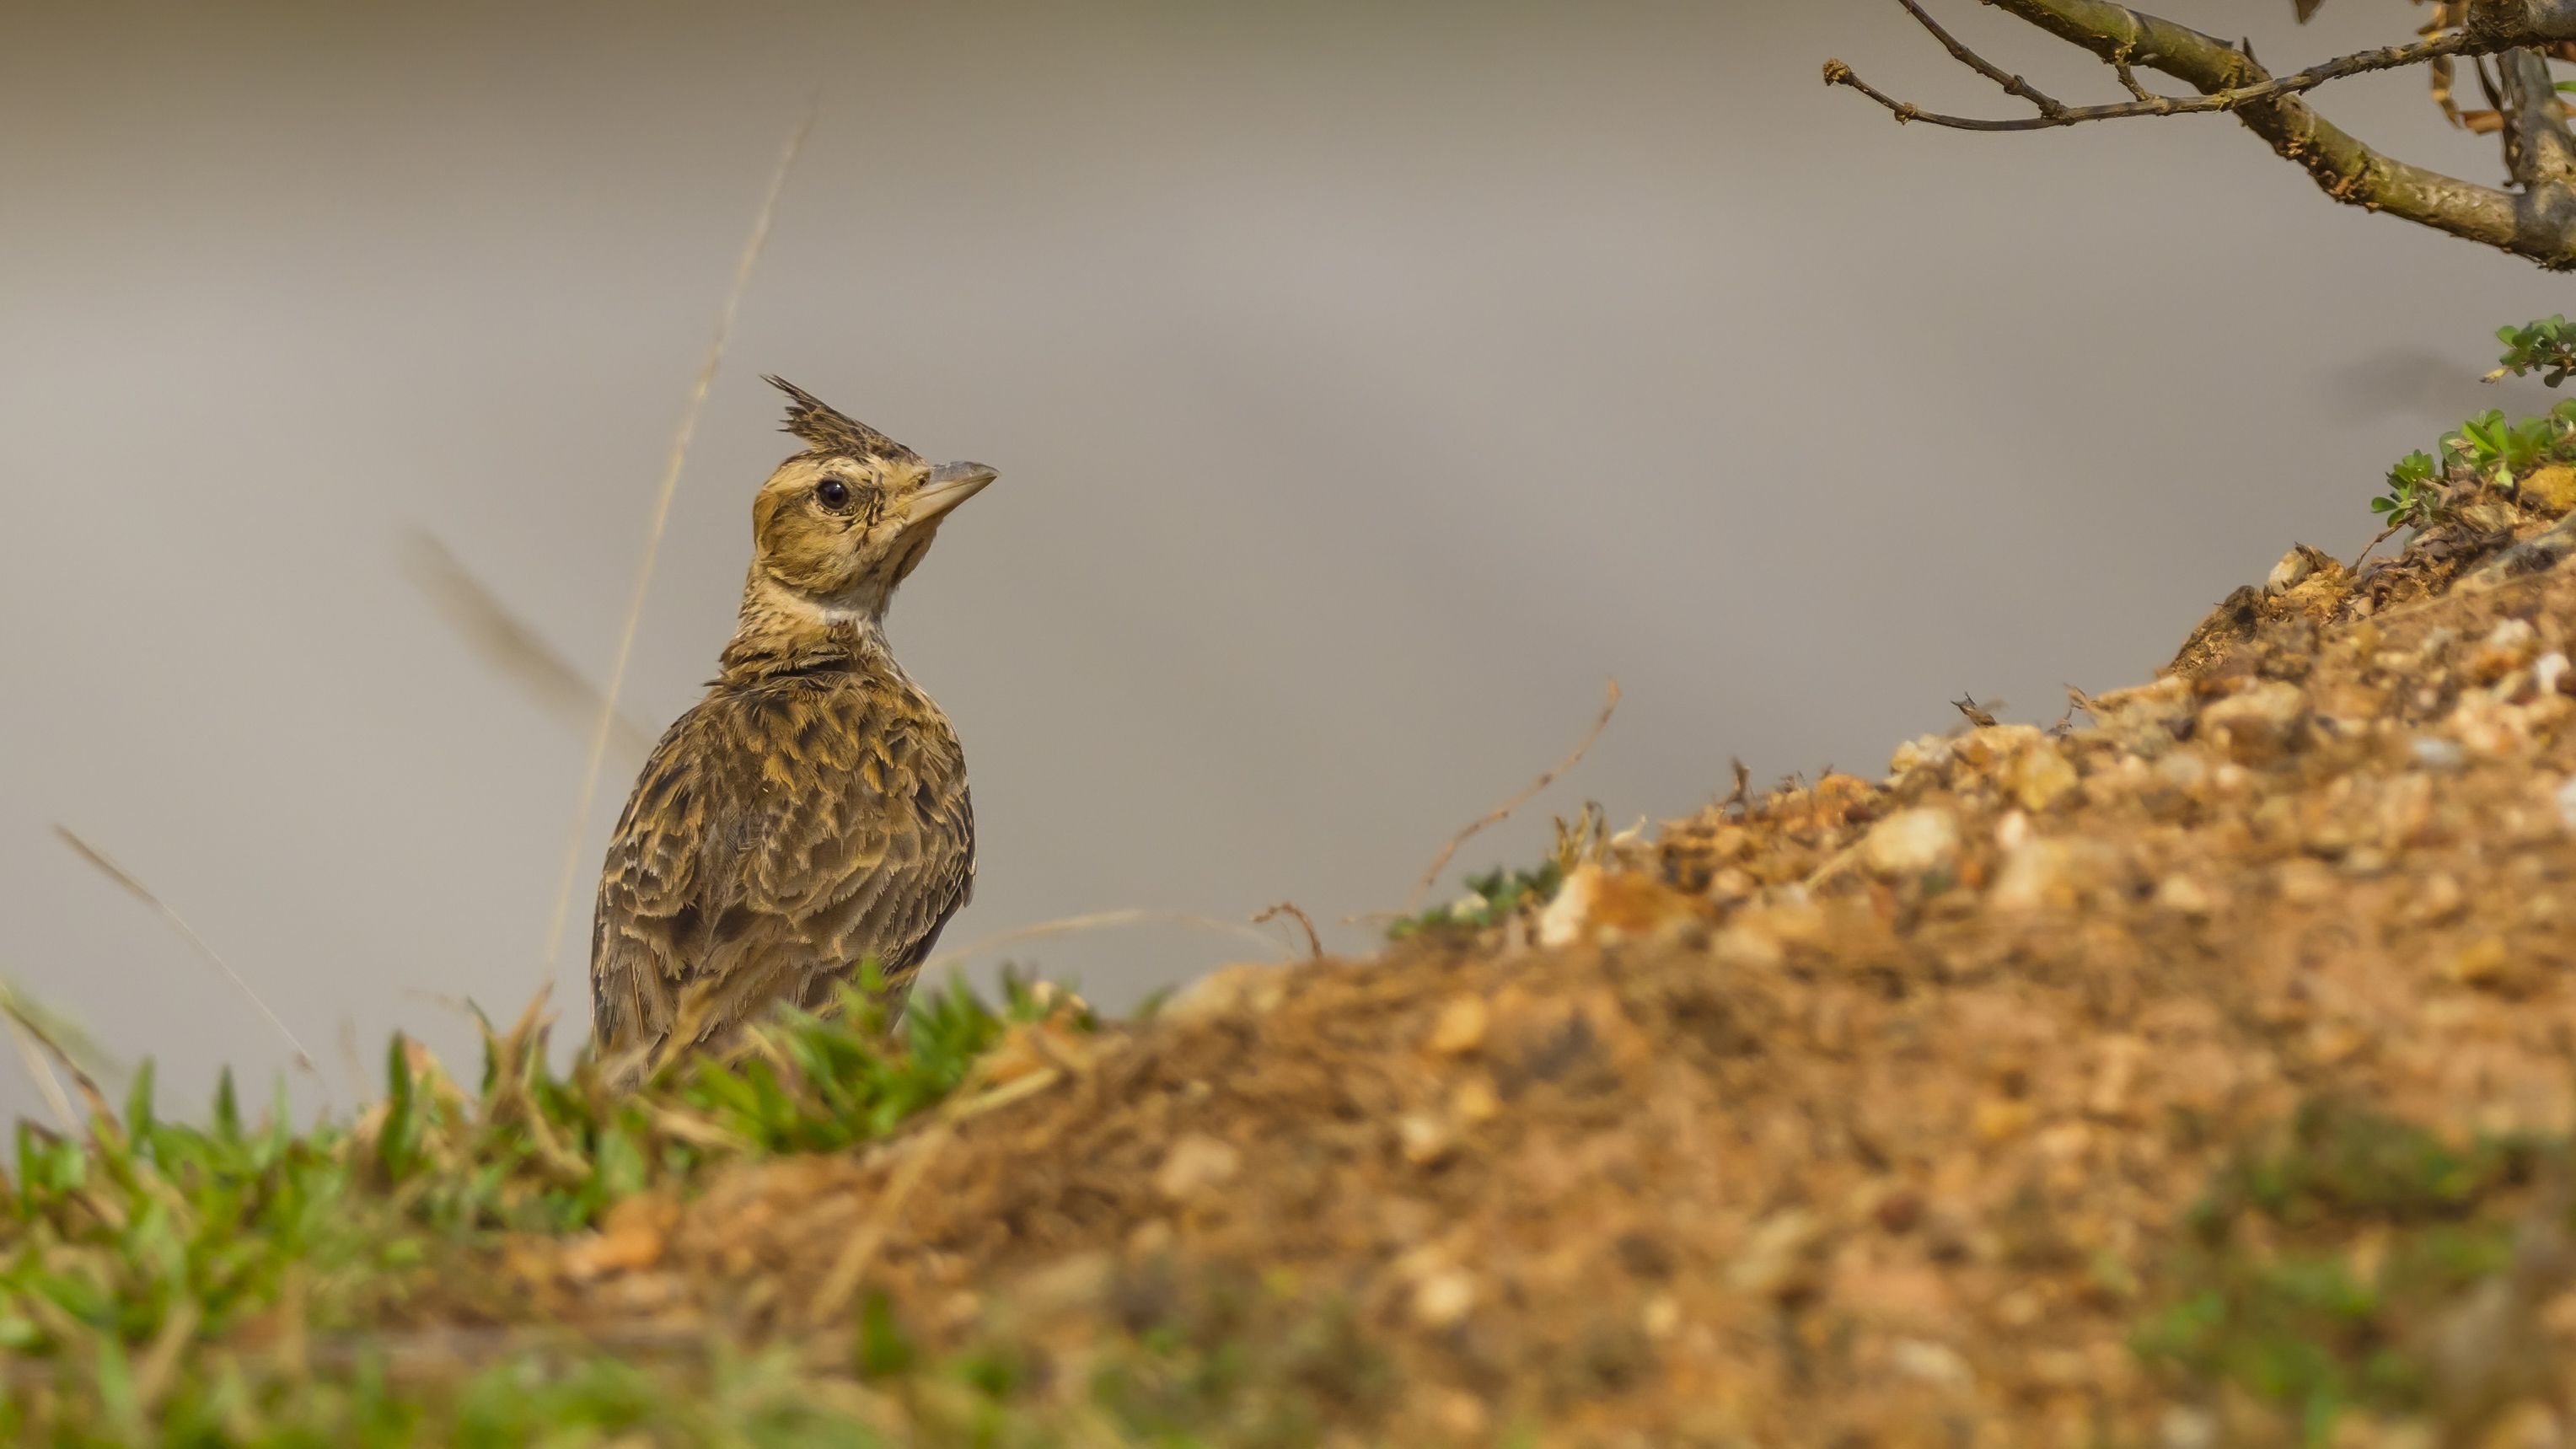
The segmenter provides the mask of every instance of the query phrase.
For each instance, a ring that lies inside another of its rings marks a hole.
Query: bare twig
[[[1847,64],[1830,60],[1825,67],[1825,82],[1858,90],[1889,110],[1900,123],[1918,121],[1947,128],[1991,132],[2036,131],[2109,120],[2232,112],[2256,104],[2306,92],[2350,76],[2405,67],[2472,52],[2475,43],[2463,32],[2341,56],[2299,72],[2187,97],[2159,96],[2138,83],[2129,60],[2111,62],[2133,100],[2078,108],[2064,105],[1999,70],[1940,30],[1913,0],[1899,0],[1961,61],[2033,105],[2039,114],[2022,118],[1983,119],[1935,113],[1894,98],[1863,82]]]
[[[756,265],[768,239],[786,181],[816,119],[821,93],[818,88],[784,145],[748,239],[738,259],[733,279],[669,452],[617,648],[605,688],[566,849],[542,956],[550,978],[558,957],[576,883],[593,800],[618,717],[617,708],[663,536],[695,428]]]
[[[2042,116],[2060,115],[2068,109],[2063,104],[2028,84],[2021,76],[2005,72],[1956,39],[1938,23],[1918,0],[1898,0],[1923,28],[1957,60],[1975,70],[2007,93],[2030,102]]]
[[[1407,901],[1403,915],[1413,915],[1461,846],[1477,833],[1499,823],[1579,763],[1607,727],[1619,703],[1621,693],[1615,677],[1607,682],[1606,699],[1598,718],[1568,754],[1519,793],[1453,835],[1425,871]]]
[[[1997,9],[2093,55],[2120,76],[2131,100],[2109,106],[2069,107],[2028,118],[1986,119],[1934,115],[1867,85],[1840,61],[1826,65],[1827,82],[1858,89],[1903,121],[1917,120],[1978,131],[2023,131],[2132,116],[2231,113],[2278,155],[2299,165],[2329,198],[2388,214],[2525,257],[2551,269],[2576,269],[2576,198],[2558,184],[2518,193],[2482,186],[2392,158],[2334,126],[2305,103],[2304,93],[2345,76],[2427,63],[2439,79],[2458,57],[2500,56],[2517,51],[2560,52],[2576,35],[2576,0],[2484,0],[2456,11],[2457,27],[2441,27],[2416,42],[2343,56],[2292,74],[2274,77],[2244,47],[2110,0],[1985,0]],[[2159,97],[2135,79],[2143,69],[2174,77],[2201,93],[2195,97]],[[2518,108],[2530,114],[2525,130],[2544,135],[2561,111],[2553,96]],[[1970,62],[1983,75],[1999,73],[1990,63]]]
[[[72,851],[115,884],[154,910],[247,998],[293,1051],[295,1065],[320,1083],[327,1101],[330,1091],[307,1048],[253,987],[194,929],[182,915],[106,854],[69,828],[57,822],[53,828],[58,838]]]
[[[2348,573],[2357,574],[2362,565],[2378,547],[2402,528],[2404,524],[2393,524],[2375,536],[2347,569]]]
[[[1252,918],[1255,925],[1265,924],[1284,915],[1293,918],[1302,928],[1309,946],[1311,959],[1322,960],[1325,953],[1315,926],[1309,914],[1292,902],[1284,901],[1268,908]]]

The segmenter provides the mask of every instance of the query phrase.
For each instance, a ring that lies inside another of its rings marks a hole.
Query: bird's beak
[[[951,462],[935,467],[912,500],[908,522],[918,524],[937,519],[995,480],[998,471],[988,466],[972,462]]]

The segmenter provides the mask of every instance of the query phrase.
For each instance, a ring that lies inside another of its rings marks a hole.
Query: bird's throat
[[[858,607],[817,600],[756,572],[746,586],[737,628],[720,658],[726,682],[748,682],[768,676],[833,668],[860,668],[889,660],[881,632],[882,606]]]

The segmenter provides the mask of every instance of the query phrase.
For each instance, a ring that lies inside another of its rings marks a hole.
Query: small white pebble
[[[2484,641],[2485,647],[2501,650],[2519,651],[2529,646],[2536,639],[2536,631],[2528,621],[2517,618],[2506,618],[2498,623]]]
[[[1863,855],[1871,870],[1886,878],[1915,878],[1952,865],[1958,856],[1960,841],[1955,817],[1942,808],[1928,807],[1900,811],[1876,823],[1864,840]]]
[[[2465,762],[2465,752],[2459,744],[2451,740],[2435,737],[2421,737],[2412,742],[2412,753],[2417,763],[2428,769],[2446,771],[2459,769]]]
[[[1922,1382],[1953,1389],[1965,1389],[1973,1383],[1973,1375],[1965,1359],[1948,1345],[1925,1339],[1904,1338],[1894,1341],[1889,1348],[1890,1363],[1899,1373]]]
[[[1431,1275],[1417,1285],[1412,1296],[1412,1308],[1417,1321],[1429,1328],[1445,1328],[1462,1321],[1476,1301],[1475,1281],[1464,1271],[1451,1269]]]
[[[2029,816],[2023,811],[2016,809],[2005,813],[1998,822],[1995,829],[1996,844],[2002,851],[2009,852],[2017,849],[2030,838],[2031,828]]]

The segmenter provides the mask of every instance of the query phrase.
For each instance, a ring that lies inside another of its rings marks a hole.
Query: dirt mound
[[[2569,532],[2534,520],[2351,573],[2309,550],[2220,608],[2158,682],[2093,698],[2061,729],[2002,723],[1902,745],[1882,782],[1837,775],[1670,822],[1655,841],[1570,847],[1564,887],[1493,929],[1430,931],[1375,960],[1223,972],[1133,1027],[1019,1027],[972,1106],[864,1156],[791,1158],[733,1170],[687,1201],[640,1197],[571,1249],[532,1241],[513,1260],[532,1310],[598,1324],[723,1325],[751,1339],[789,1337],[874,1293],[934,1345],[1011,1344],[1037,1394],[1075,1392],[1109,1343],[1157,1333],[1240,1337],[1252,1359],[1286,1366],[1328,1430],[1372,1442],[1708,1443],[2220,1442],[2273,1433],[2554,1433],[2566,1418],[2576,1337],[2560,1154],[2576,1111],[2576,746]]]

